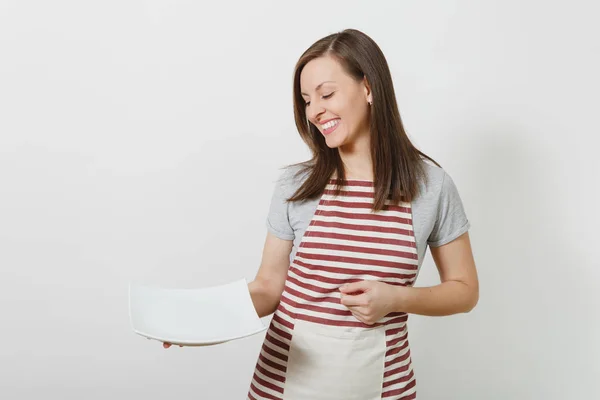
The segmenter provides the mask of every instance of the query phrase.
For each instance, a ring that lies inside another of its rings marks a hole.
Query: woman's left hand
[[[388,314],[400,310],[395,310],[399,287],[388,284],[383,282],[366,280],[343,285],[339,289],[341,293],[341,304],[347,307],[357,319],[366,324],[371,325],[375,323]]]

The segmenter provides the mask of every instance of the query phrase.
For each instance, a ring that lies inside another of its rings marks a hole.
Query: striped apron
[[[416,390],[407,334],[407,313],[392,312],[373,325],[362,324],[340,301],[339,287],[344,284],[364,280],[376,280],[395,285],[413,285],[418,269],[418,256],[413,229],[410,203],[393,204],[388,199],[383,210],[376,212],[370,210],[374,200],[373,181],[347,180],[339,196],[334,196],[334,182],[332,178],[321,197],[289,268],[280,303],[273,316],[258,358],[248,393],[247,399],[324,400],[416,399]]]

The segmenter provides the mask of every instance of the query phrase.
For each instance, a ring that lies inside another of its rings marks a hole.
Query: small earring
[[[368,103],[369,106],[373,105],[372,104],[372,100],[369,100]]]

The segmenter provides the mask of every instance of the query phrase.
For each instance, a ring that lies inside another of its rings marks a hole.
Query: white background
[[[164,348],[131,332],[126,289],[132,280],[172,287],[205,287],[254,276],[260,263],[268,204],[279,166],[306,159],[309,155],[293,124],[291,87],[294,64],[308,46],[325,35],[350,27],[364,31],[380,45],[390,65],[403,121],[414,144],[438,161],[455,180],[472,224],[471,236],[481,284],[481,301],[472,313],[442,318],[410,316],[411,345],[420,399],[600,399],[600,297],[598,156],[600,71],[598,7],[593,1],[342,1],[264,2],[122,1],[0,1],[0,399],[244,399],[263,337],[259,335],[207,348]],[[436,284],[439,278],[428,252],[417,286]]]

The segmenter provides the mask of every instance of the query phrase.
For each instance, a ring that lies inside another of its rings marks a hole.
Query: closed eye
[[[332,97],[335,92],[333,92],[327,95],[322,96],[323,99],[328,99]],[[309,101],[304,104],[307,106],[310,104],[310,101]]]

